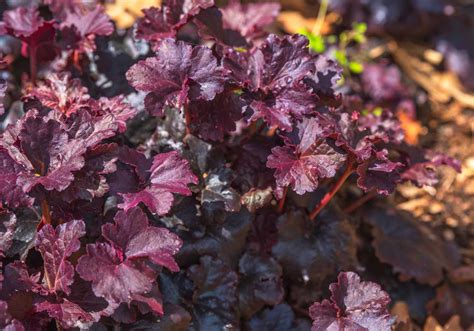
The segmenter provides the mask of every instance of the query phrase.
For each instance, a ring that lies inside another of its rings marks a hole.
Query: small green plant
[[[353,55],[348,50],[349,45],[360,45],[366,43],[366,38],[365,33],[367,29],[367,25],[362,22],[360,23],[354,23],[351,30],[344,31],[337,35],[322,36],[319,32],[319,29],[314,29],[310,31],[304,28],[299,31],[299,33],[307,37],[309,41],[309,48],[316,53],[320,54],[328,51],[331,57],[333,57],[343,68],[345,72],[356,74],[362,73],[364,69],[363,64]]]

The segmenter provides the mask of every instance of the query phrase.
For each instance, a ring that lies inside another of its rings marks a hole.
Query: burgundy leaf
[[[74,26],[82,37],[85,37],[91,34],[98,35],[110,35],[114,30],[113,25],[109,18],[105,13],[103,7],[99,6],[95,6],[93,10],[84,10],[84,13],[77,10],[73,10],[66,13],[66,17],[61,24],[61,28],[67,27]]]
[[[5,204],[11,208],[15,208],[19,206],[27,206],[32,205],[33,199],[23,192],[22,188],[17,185],[17,180],[23,168],[11,158],[7,150],[0,146],[0,202]]]
[[[235,122],[242,118],[243,108],[243,104],[236,94],[232,92],[224,92],[219,94],[211,101],[204,101],[202,100],[190,102],[188,110],[191,121],[191,127],[192,131],[197,133],[198,136],[205,140],[222,141],[225,134],[236,130],[236,126]]]
[[[53,59],[56,54],[56,48],[52,45],[56,34],[53,21],[44,21],[44,19],[40,17],[38,9],[33,6],[31,7],[19,7],[13,10],[5,11],[3,15],[4,23],[3,27],[7,33],[20,39],[25,43],[22,48],[22,56],[37,56],[42,59],[49,60]],[[41,49],[41,53],[37,52]]]
[[[429,150],[423,150],[414,146],[402,145],[394,147],[402,154],[402,160],[407,166],[402,171],[401,176],[403,180],[411,182],[420,187],[425,185],[432,186],[436,185],[438,182],[436,168],[442,165],[449,166],[459,172],[461,172],[461,163],[457,160],[447,156],[441,153],[437,153]]]
[[[156,264],[164,266],[176,272],[179,268],[173,258],[181,246],[182,242],[176,235],[163,228],[150,227],[146,216],[138,207],[127,212],[122,211],[116,214],[114,224],[107,224],[102,227],[103,234],[107,242],[87,245],[87,254],[80,258],[77,267],[77,271],[82,278],[92,282],[92,287],[95,295],[105,298],[108,302],[116,307],[121,303],[129,303],[137,295],[142,295],[150,291],[157,275],[156,271],[145,264],[147,259]]]
[[[229,53],[225,62],[226,67],[232,71],[232,75],[247,92],[245,96],[251,101],[250,106],[254,112],[250,118],[255,119],[262,118],[271,126],[276,126],[283,130],[291,131],[293,118],[302,119],[303,115],[311,114],[314,110],[317,97],[307,85],[303,84],[303,80],[315,71],[315,56],[309,53],[307,39],[302,36],[288,36],[281,38],[271,34],[261,46],[255,49],[248,55],[237,55],[233,53]]]
[[[280,11],[280,4],[276,2],[250,3],[242,4],[235,0],[230,2],[227,6],[222,8],[221,10],[223,14],[223,27],[231,29],[240,32],[245,37],[249,39],[253,39],[260,36],[264,33],[263,29],[267,26],[274,22]]]
[[[0,115],[1,117],[4,113],[5,111],[5,98],[7,90],[7,86],[8,88],[6,81],[2,80],[0,80]]]
[[[35,244],[37,249],[43,257],[46,282],[49,289],[54,292],[61,291],[70,295],[70,286],[73,282],[75,272],[72,264],[68,259],[72,254],[80,249],[80,243],[79,239],[85,234],[85,223],[81,220],[75,220],[60,225],[55,229],[49,224],[44,225],[38,233]]]
[[[196,184],[198,180],[189,167],[188,162],[180,157],[178,153],[173,151],[156,155],[153,160],[153,163],[150,169],[150,174],[144,189],[136,193],[125,193],[121,194],[125,201],[118,207],[128,210],[136,206],[142,202],[154,213],[161,215],[166,214],[170,209],[174,200],[173,193],[184,195],[192,194],[187,185],[192,183]]]
[[[144,17],[139,19],[137,24],[136,37],[144,40],[156,42],[162,39],[175,36],[179,29],[182,27],[202,10],[214,6],[214,0],[164,0],[160,8],[153,7],[148,9],[143,10]]]
[[[297,129],[296,145],[289,143],[283,147],[274,147],[271,154],[268,158],[267,167],[276,169],[275,176],[277,182],[277,186],[282,187],[291,186],[296,193],[301,194],[314,191],[317,187],[320,179],[334,177],[338,169],[345,162],[345,155],[334,147],[330,146],[323,135],[323,129],[319,124],[317,119],[306,119],[299,123]]]
[[[64,298],[62,303],[52,303],[45,301],[39,303],[34,306],[38,312],[47,312],[50,317],[55,319],[59,321],[62,327],[67,328],[81,327],[90,326],[99,319],[89,312],[83,310],[79,305]]]
[[[238,275],[234,272],[220,260],[207,255],[200,258],[200,264],[192,266],[188,269],[188,274],[194,284],[194,293],[192,298],[194,307],[195,323],[203,330],[220,330],[226,327],[237,329],[239,321],[237,313],[238,299],[236,294],[236,290],[238,281]]]
[[[89,106],[90,97],[86,88],[82,86],[79,79],[71,79],[70,73],[64,72],[62,73],[49,75],[46,79],[39,82],[31,91],[28,97],[35,97],[45,106],[59,111],[67,116],[77,112],[80,108]]]
[[[171,39],[165,39],[157,46],[156,57],[151,57],[139,62],[130,68],[126,75],[130,84],[139,91],[148,92],[145,101],[145,107],[154,115],[162,116],[163,108],[166,104],[182,107],[188,100],[212,100],[219,93],[223,91],[224,79],[224,71],[218,64],[210,49],[203,46],[192,47],[181,41],[175,41]]]
[[[328,330],[341,331],[390,331],[394,320],[390,315],[386,306],[390,303],[390,298],[387,293],[383,291],[379,285],[375,283],[361,281],[358,275],[352,272],[341,272],[338,277],[338,282],[330,285],[331,297],[330,301],[324,300],[320,303],[315,303],[310,307],[309,312],[313,322],[312,331],[324,331]]]
[[[14,127],[9,127],[3,135],[3,139],[0,142],[0,148],[3,147],[21,170],[18,172],[17,185],[21,186],[24,192],[28,192],[37,185],[42,185],[48,190],[64,190],[71,182],[74,178],[72,172],[80,169],[84,164],[84,160],[82,155],[86,150],[87,145],[83,142],[70,139],[60,123],[52,119],[42,118],[36,111],[29,111],[23,119],[17,122]]]
[[[458,266],[460,262],[460,256],[457,247],[453,244],[448,242],[444,242],[426,227],[421,225],[408,214],[400,212],[392,208],[384,207],[377,207],[367,211],[366,216],[367,221],[372,225],[373,243],[377,257],[383,262],[392,265],[395,272],[400,272],[404,279],[414,278],[420,283],[434,285],[440,282],[443,278],[443,270],[451,270]]]
[[[44,24],[44,20],[40,17],[39,12],[36,7],[18,7],[17,9],[5,11],[3,15],[3,21],[5,22],[5,26],[7,30],[11,30],[14,36],[21,38],[25,38],[29,37],[39,30],[40,27]]]

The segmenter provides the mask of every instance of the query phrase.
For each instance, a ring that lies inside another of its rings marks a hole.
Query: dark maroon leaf
[[[42,255],[44,263],[46,285],[48,289],[54,292],[61,291],[67,294],[71,294],[70,286],[73,282],[75,272],[72,264],[68,259],[72,254],[80,249],[80,243],[79,239],[85,234],[85,223],[81,220],[75,220],[59,225],[55,230],[51,225],[47,224],[39,231],[36,240],[36,248]],[[60,309],[67,309],[65,307]]]
[[[247,319],[262,308],[267,305],[273,306],[279,303],[283,300],[284,293],[282,279],[282,270],[279,264],[272,258],[268,256],[264,256],[248,252],[241,257],[239,264],[239,272],[241,276],[239,284],[239,299],[240,311],[243,317]]]
[[[127,193],[121,194],[125,201],[118,207],[128,210],[136,206],[140,203],[144,203],[152,212],[161,215],[166,214],[170,209],[174,200],[173,193],[184,195],[191,195],[188,184],[196,184],[198,180],[196,176],[191,171],[187,161],[181,158],[177,152],[169,152],[156,155],[153,160],[153,164],[151,165],[149,178],[147,180],[147,186],[142,190],[136,193]]]
[[[73,182],[62,192],[61,197],[64,201],[72,202],[74,200],[79,199],[92,201],[93,198],[105,196],[109,189],[109,185],[106,181],[106,175],[115,172],[117,169],[115,164],[118,156],[118,148],[116,144],[101,144],[88,150],[84,156],[85,158],[85,164],[82,169],[74,173],[75,178]]]
[[[203,256],[200,260],[200,264],[192,266],[188,270],[188,274],[194,283],[195,290],[193,297],[193,303],[195,307],[193,310],[193,325],[195,330],[219,330],[225,327],[230,328],[238,328],[239,324],[237,304],[238,306],[237,290],[238,276],[220,260],[211,258],[210,256]]]
[[[338,271],[349,269],[357,265],[356,250],[356,239],[354,230],[348,222],[332,212],[320,214],[317,222],[310,221],[301,211],[293,211],[280,217],[277,224],[279,233],[278,242],[273,246],[272,253],[282,267],[285,279],[291,283],[290,289],[292,298],[304,306],[314,301],[320,288],[327,277],[334,277]]]
[[[426,284],[434,285],[440,282],[443,278],[443,270],[450,270],[459,265],[460,261],[459,253],[456,246],[451,243],[445,243],[440,239],[426,227],[419,224],[407,213],[403,213],[392,208],[384,207],[377,207],[368,211],[366,217],[367,221],[373,226],[372,233],[374,238],[373,245],[375,249],[377,257],[383,262],[392,265],[395,272],[399,272],[405,278],[415,278],[418,282]]]
[[[295,315],[290,306],[285,303],[280,304],[275,306],[276,307],[266,309],[256,315],[246,323],[246,329],[250,331],[284,331],[293,330],[292,326],[295,319]]]
[[[210,49],[203,46],[192,47],[184,42],[165,39],[159,43],[156,52],[156,57],[151,57],[139,62],[130,68],[126,75],[131,86],[140,91],[148,92],[145,101],[145,108],[155,115],[162,115],[164,106],[168,104],[180,107],[188,102],[186,100],[212,100],[219,93],[223,91],[224,79],[224,71],[218,64]]]
[[[324,129],[320,125],[317,119],[308,119],[298,124],[296,141],[289,143],[282,147],[274,147],[271,154],[268,158],[267,167],[276,169],[275,174],[276,182],[277,186],[282,187],[291,186],[295,192],[301,195],[307,192],[311,192],[316,189],[321,178],[330,178],[335,176],[337,171],[345,161],[345,155],[340,151],[328,144],[323,134]]]
[[[352,272],[341,272],[338,277],[338,282],[330,285],[331,297],[330,301],[325,299],[320,303],[314,303],[309,310],[310,316],[313,320],[312,331],[323,331],[327,330],[344,331],[390,331],[394,320],[390,315],[386,306],[390,303],[390,298],[377,283],[361,281],[359,276]]]
[[[191,122],[191,127],[192,131],[197,133],[198,136],[205,140],[218,141],[222,141],[225,134],[236,130],[236,126],[235,122],[241,119],[243,115],[243,104],[236,94],[232,92],[224,92],[219,94],[211,101],[204,101],[202,100],[191,102],[188,109]]]
[[[366,193],[374,189],[377,193],[387,195],[393,192],[398,182],[400,182],[400,175],[399,170],[404,165],[398,162],[393,162],[388,159],[386,155],[388,153],[385,149],[377,153],[374,160],[367,161],[358,166],[356,171],[359,176],[357,183],[359,187]]]
[[[112,305],[116,307],[121,303],[129,303],[137,295],[142,295],[150,291],[157,275],[156,271],[145,263],[148,259],[155,264],[164,266],[174,271],[180,270],[173,258],[181,246],[182,242],[178,237],[164,228],[150,227],[146,216],[138,207],[126,212],[122,211],[118,212],[114,219],[114,224],[107,224],[102,227],[103,235],[107,242],[87,245],[87,254],[80,258],[77,267],[77,271],[82,278],[92,282],[92,287],[96,296],[103,297]]]

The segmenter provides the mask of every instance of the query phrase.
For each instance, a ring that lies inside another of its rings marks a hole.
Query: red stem
[[[354,170],[353,166],[355,161],[351,156],[346,163],[346,168],[344,172],[331,189],[314,208],[311,212],[309,216],[310,220],[314,220],[320,212],[329,202],[342,186],[347,179],[352,173]]]
[[[33,84],[37,83],[36,82],[37,70],[37,58],[36,54],[37,50],[36,47],[30,47],[29,61],[30,63],[30,77]]]
[[[188,105],[186,102],[183,107],[184,114],[185,118],[186,134],[187,135],[191,134],[191,128],[190,130],[191,122],[191,117],[190,113],[188,109]]]
[[[281,199],[279,201],[278,208],[278,212],[280,215],[283,211],[287,194],[288,190],[288,186],[286,186],[283,191],[283,195]]]
[[[358,209],[359,208],[367,202],[372,199],[377,195],[377,192],[375,191],[371,191],[359,198],[347,207],[344,210],[345,213],[351,213]]]
[[[42,214],[42,220],[44,223],[45,224],[51,224],[51,218],[49,206],[46,200],[47,199],[43,200],[41,204]]]

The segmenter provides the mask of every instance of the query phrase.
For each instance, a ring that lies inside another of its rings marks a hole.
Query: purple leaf
[[[84,310],[77,304],[64,298],[62,303],[53,303],[46,301],[41,302],[35,305],[36,310],[39,312],[47,312],[50,317],[55,319],[60,322],[61,326],[68,329],[69,328],[91,326],[93,322],[97,322],[98,318],[92,314]]]
[[[338,282],[330,285],[330,290],[332,294],[330,300],[324,300],[320,303],[314,303],[309,309],[310,316],[313,320],[312,331],[324,331],[328,330],[341,331],[390,331],[394,320],[390,315],[386,306],[390,303],[390,298],[387,293],[383,291],[379,285],[375,283],[361,281],[358,275],[352,272],[341,272],[338,277]]]
[[[43,257],[46,282],[49,290],[56,292],[61,291],[70,295],[70,286],[73,282],[75,272],[72,264],[68,259],[72,254],[80,249],[80,243],[79,239],[85,234],[85,223],[81,220],[75,220],[60,225],[55,229],[49,224],[44,225],[37,235],[36,242],[36,249],[40,252]]]
[[[251,101],[250,106],[253,111],[252,120],[262,118],[271,126],[276,126],[283,130],[291,131],[293,118],[302,119],[304,115],[313,113],[317,96],[302,81],[315,71],[315,57],[309,53],[307,39],[302,36],[288,36],[281,38],[271,34],[261,46],[255,49],[248,55],[238,55],[230,52],[226,57],[225,66],[232,71],[232,75],[245,91],[245,97]]]
[[[68,11],[65,18],[61,24],[61,28],[74,26],[82,37],[85,37],[91,34],[98,35],[102,35],[106,36],[111,34],[114,30],[114,27],[108,16],[104,13],[104,8],[100,6],[94,6],[94,9],[83,12],[73,11]]]
[[[151,57],[139,62],[130,68],[126,75],[131,86],[140,91],[148,92],[145,101],[145,107],[154,115],[162,116],[163,108],[166,104],[180,107],[188,102],[186,100],[212,100],[219,93],[223,91],[224,85],[224,71],[218,64],[210,49],[203,46],[192,47],[184,42],[171,39],[165,39],[157,46],[156,57]]]
[[[210,0],[164,0],[160,8],[153,7],[148,9],[143,10],[144,17],[139,19],[137,25],[136,37],[139,39],[143,39],[149,41],[156,42],[169,37],[174,37],[180,28],[182,27],[202,10],[214,6],[214,1]]]
[[[14,36],[21,38],[25,38],[29,37],[39,30],[40,27],[44,24],[44,20],[40,17],[39,12],[36,7],[18,7],[17,9],[5,11],[3,15],[3,20],[5,24],[6,29],[11,31]]]
[[[4,114],[5,110],[5,98],[8,86],[5,80],[0,80],[0,116],[1,116]]]
[[[84,160],[82,155],[86,150],[87,145],[83,141],[79,141],[69,138],[67,132],[62,127],[60,123],[52,119],[43,118],[34,111],[29,111],[25,117],[16,123],[15,127],[9,127],[3,135],[3,138],[0,142],[0,148],[4,148],[20,169],[17,180],[17,185],[21,186],[24,192],[28,192],[34,187],[38,185],[42,185],[48,190],[63,190],[71,183],[74,178],[72,172],[80,169],[84,164]]]
[[[219,94],[211,101],[204,101],[202,100],[190,102],[188,110],[191,121],[191,127],[192,131],[197,133],[198,136],[205,140],[218,141],[222,141],[225,134],[236,130],[236,126],[235,122],[242,118],[243,108],[243,104],[236,94],[232,92],[224,92]]]
[[[71,79],[71,75],[66,72],[48,75],[46,79],[39,82],[31,91],[28,97],[35,97],[45,106],[59,111],[67,116],[77,112],[81,108],[89,106],[90,97],[86,88],[81,85],[81,81],[78,79]]]
[[[146,216],[138,207],[127,212],[119,211],[114,219],[114,224],[107,224],[102,227],[103,236],[108,242],[86,245],[87,253],[78,260],[77,271],[82,278],[92,282],[92,287],[95,295],[105,298],[108,302],[116,307],[121,303],[129,303],[137,295],[142,295],[150,291],[157,275],[156,271],[146,264],[147,260],[175,271],[179,269],[173,257],[181,246],[182,242],[178,237],[164,228],[150,227]]]
[[[275,175],[277,186],[282,187],[291,186],[295,192],[301,195],[307,192],[311,192],[316,189],[321,178],[330,178],[335,176],[338,169],[344,162],[346,157],[342,152],[329,145],[323,135],[323,129],[319,124],[316,118],[304,120],[298,124],[297,132],[297,136],[294,143],[288,143],[283,147],[274,147],[271,154],[268,158],[267,167],[276,169]]]
[[[228,28],[240,32],[242,36],[243,36],[250,40],[261,36],[264,32],[264,28],[274,22],[280,11],[280,4],[276,2],[253,3],[241,4],[240,1],[232,1],[226,6],[221,9],[223,16],[223,24],[224,28]]]
[[[124,201],[119,207],[128,210],[136,206],[142,202],[154,213],[161,215],[166,214],[170,209],[174,200],[173,193],[184,195],[192,194],[187,185],[192,183],[195,184],[199,181],[190,169],[188,162],[180,157],[178,153],[173,151],[156,155],[153,160],[153,163],[150,169],[150,174],[147,180],[147,185],[140,191],[136,193],[121,193]]]
[[[11,208],[15,208],[19,206],[30,206],[34,200],[23,192],[22,188],[17,185],[17,179],[23,168],[11,158],[7,151],[2,147],[0,147],[0,202],[4,203]]]

